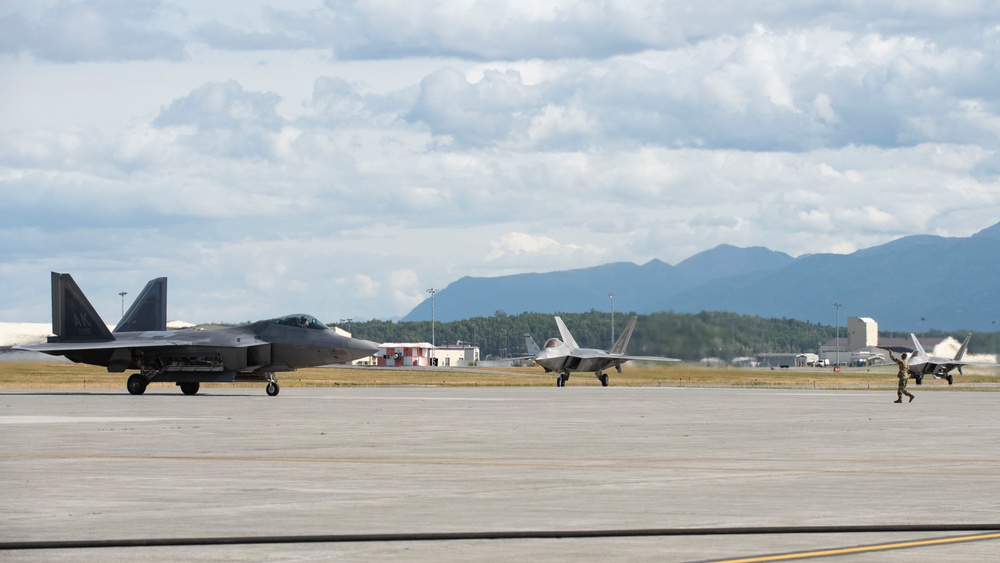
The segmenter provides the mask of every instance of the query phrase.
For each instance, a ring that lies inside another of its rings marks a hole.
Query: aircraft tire
[[[609,376],[605,374],[602,374],[599,378],[600,382],[603,387],[607,387],[609,384]]]
[[[145,378],[139,374],[133,374],[128,379],[126,385],[128,392],[133,395],[140,395],[144,393],[147,386],[147,382]]]
[[[948,384],[951,385],[953,384],[953,377],[952,375],[948,375],[946,379],[947,379]]]
[[[183,394],[188,395],[195,395],[199,391],[200,387],[200,382],[185,382],[179,384],[181,390]]]
[[[923,375],[924,374],[918,374],[915,376],[916,384],[918,385],[922,385]]]
[[[276,381],[272,381],[267,384],[265,391],[268,396],[276,396],[280,393],[280,388]]]

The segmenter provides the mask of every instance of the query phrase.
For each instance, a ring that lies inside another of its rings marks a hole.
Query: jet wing
[[[683,361],[681,359],[655,356],[637,356],[615,355],[609,355],[608,358],[620,359],[624,361],[648,361],[671,362]]]
[[[960,368],[965,366],[986,367],[1000,367],[1000,363],[978,362],[955,361],[939,362],[938,366],[946,366],[949,370],[955,368]]]
[[[134,336],[120,333],[115,340],[84,342],[79,341],[65,342],[54,342],[17,346],[13,349],[46,353],[55,353],[75,351],[100,350],[109,350],[129,348],[159,348],[189,346],[207,346],[225,348],[244,348],[266,343],[244,333],[221,337],[217,334],[200,336],[196,331],[191,334],[182,335],[172,331],[162,333],[158,332],[140,333]]]
[[[681,361],[680,359],[655,356],[638,356],[615,354],[611,354],[603,351],[591,349],[578,349],[567,355],[567,357],[589,360],[590,359],[599,359],[629,361]]]

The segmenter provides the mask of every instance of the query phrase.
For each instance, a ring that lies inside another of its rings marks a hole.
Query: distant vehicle
[[[610,352],[604,350],[581,348],[577,343],[560,317],[554,316],[561,338],[549,338],[543,348],[539,348],[529,333],[524,335],[527,349],[535,362],[543,367],[546,373],[554,372],[558,375],[557,386],[564,387],[572,372],[593,372],[604,387],[609,386],[609,376],[602,371],[613,367],[621,374],[621,364],[630,360],[651,361],[663,361],[672,362],[681,360],[673,358],[646,356],[629,356],[624,354],[637,321],[637,316],[631,317],[622,333],[614,344]]]
[[[948,358],[933,356],[927,354],[915,335],[911,333],[911,337],[914,347],[914,351],[909,359],[909,370],[911,377],[915,379],[917,384],[920,385],[925,375],[931,375],[940,379],[946,379],[949,385],[953,384],[953,376],[951,372],[956,369],[961,375],[963,366],[968,365],[990,367],[1000,366],[1000,364],[984,362],[968,362],[962,361],[967,349],[972,334],[967,336],[954,358]]]
[[[266,381],[266,394],[276,396],[280,388],[273,372],[337,363],[345,363],[374,354],[379,349],[375,343],[339,335],[312,316],[300,314],[260,321],[247,325],[208,330],[190,329],[166,330],[166,277],[149,281],[112,333],[101,319],[70,275],[52,272],[52,335],[46,343],[20,346],[14,348],[66,357],[75,362],[106,367],[109,372],[140,371],[129,376],[126,385],[129,394],[142,395],[151,381],[176,382],[185,395],[197,394],[201,382]]]

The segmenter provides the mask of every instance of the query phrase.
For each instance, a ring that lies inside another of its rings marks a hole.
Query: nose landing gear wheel
[[[186,395],[195,395],[199,391],[200,387],[200,382],[185,382],[179,384],[181,391]]]
[[[272,381],[267,384],[266,388],[266,392],[268,396],[275,396],[279,394],[280,388],[276,381]]]

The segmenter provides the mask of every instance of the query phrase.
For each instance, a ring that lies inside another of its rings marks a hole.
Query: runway
[[[87,392],[0,392],[0,542],[4,561],[76,560],[80,558],[213,561],[224,560],[492,560],[522,557],[550,561],[615,559],[661,561],[806,560],[841,550],[855,561],[994,560],[1000,549],[1000,419],[995,392],[919,391],[913,404],[893,404],[893,392],[586,387],[548,388],[286,388],[274,399],[257,389],[207,388],[193,398],[165,388],[130,397],[123,389]],[[629,536],[625,531],[693,531]],[[27,549],[49,542],[56,548]]]

